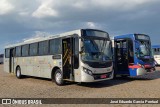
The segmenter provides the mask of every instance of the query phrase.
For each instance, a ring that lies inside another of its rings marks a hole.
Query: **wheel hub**
[[[21,76],[20,75],[20,71],[18,69],[17,71],[17,77]]]
[[[61,83],[62,75],[59,73],[57,73],[56,76],[56,81],[57,83]]]

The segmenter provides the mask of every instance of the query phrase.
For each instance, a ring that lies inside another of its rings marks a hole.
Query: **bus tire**
[[[64,82],[62,73],[60,69],[57,69],[55,72],[54,77],[55,83],[60,86],[64,85]]]
[[[16,76],[19,80],[20,79],[22,78],[21,71],[20,67],[19,66],[16,70]]]

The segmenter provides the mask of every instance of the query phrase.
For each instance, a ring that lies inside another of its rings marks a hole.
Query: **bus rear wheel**
[[[20,67],[19,66],[16,70],[16,76],[19,80],[20,79],[22,78],[21,71]]]
[[[54,79],[56,84],[60,86],[64,85],[64,82],[62,73],[60,69],[57,69],[54,75]]]

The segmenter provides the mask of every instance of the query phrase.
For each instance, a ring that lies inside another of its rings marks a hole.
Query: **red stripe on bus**
[[[130,64],[129,68],[135,69],[136,68],[141,68],[141,66],[137,65],[133,65],[131,66]]]

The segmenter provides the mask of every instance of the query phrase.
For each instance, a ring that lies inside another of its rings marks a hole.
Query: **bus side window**
[[[115,48],[116,52],[117,61],[120,62],[122,58],[121,57],[120,45],[120,41],[119,44],[117,41],[116,46],[116,50]]]
[[[15,55],[16,49],[14,47],[13,52],[13,57],[15,57]]]
[[[21,57],[22,52],[20,51],[22,50],[21,46],[20,46],[16,47],[15,57],[16,56],[17,57]]]
[[[62,54],[62,49],[61,40],[63,39],[59,38],[55,38],[57,39],[50,40],[49,44],[50,48],[49,46],[50,50],[49,48],[50,51],[50,54],[56,55],[57,54]]]
[[[128,59],[127,50],[128,52],[127,45],[127,41],[123,41],[122,44],[122,52],[123,58],[127,60]]]
[[[39,55],[47,55],[49,50],[49,42],[47,41],[41,41],[43,42],[39,42],[39,46],[38,49]]]
[[[76,37],[74,39],[74,69],[78,69],[79,67],[79,39],[80,38]]]
[[[120,49],[120,43],[117,43],[116,45],[117,55],[120,56],[121,56]]]
[[[25,57],[29,55],[29,45],[23,45],[22,48],[22,57]]]
[[[128,41],[129,51],[129,63],[134,63],[134,57],[133,44],[132,40],[130,40]]]
[[[32,56],[36,56],[38,53],[38,43],[34,43],[30,44],[30,51],[29,49],[30,54],[28,55]],[[23,48],[22,47],[22,49],[23,49]],[[26,55],[27,55],[27,54],[26,53]]]
[[[5,49],[5,58],[9,58],[10,54],[10,49]]]

